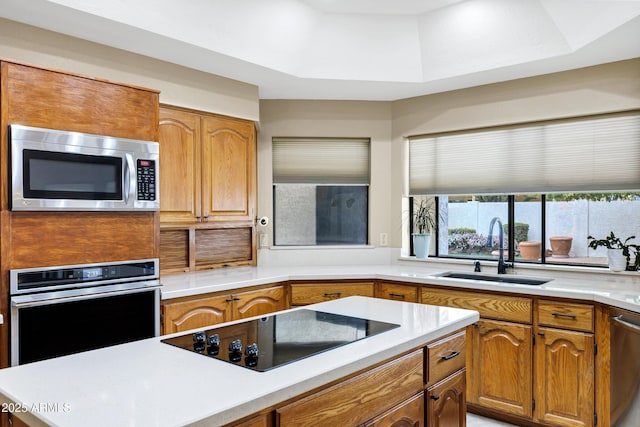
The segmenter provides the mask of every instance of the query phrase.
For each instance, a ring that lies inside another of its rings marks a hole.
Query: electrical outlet
[[[380,233],[379,238],[379,245],[382,246],[388,246],[388,234],[386,233]]]
[[[260,233],[259,236],[260,236],[259,239],[260,247],[263,248],[268,247],[269,243],[268,234],[266,233]]]

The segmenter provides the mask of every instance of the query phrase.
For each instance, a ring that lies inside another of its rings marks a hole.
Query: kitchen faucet
[[[495,223],[498,222],[499,226],[499,253],[497,270],[498,274],[506,274],[506,268],[513,268],[513,263],[505,263],[503,254],[504,250],[504,236],[503,225],[499,217],[495,217],[490,221],[490,226],[487,243],[487,247],[492,247],[492,234]]]

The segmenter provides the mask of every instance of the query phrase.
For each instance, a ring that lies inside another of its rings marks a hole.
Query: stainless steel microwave
[[[66,210],[71,211],[159,211],[159,143],[153,142],[23,126],[11,124],[9,128],[11,167],[11,210],[48,211]]]

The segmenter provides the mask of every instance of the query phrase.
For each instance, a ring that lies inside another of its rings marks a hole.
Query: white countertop
[[[350,297],[306,307],[336,313],[400,324],[398,328],[264,372],[258,372],[193,353],[159,342],[164,336],[0,370],[0,402],[18,403],[34,412],[17,414],[32,425],[83,426],[179,426],[191,423],[210,426],[221,425],[251,414],[414,348],[419,347],[444,335],[464,327],[478,320],[478,312],[362,297]],[[246,270],[249,276],[256,273]]]
[[[582,273],[579,278],[558,277],[543,285],[525,285],[498,283],[474,280],[459,280],[440,277],[436,275],[453,269],[447,267],[410,265],[357,265],[355,266],[305,266],[283,267],[246,267],[212,270],[162,277],[162,299],[167,299],[292,280],[317,280],[370,279],[395,280],[423,284],[441,285],[466,289],[506,292],[530,295],[577,299],[603,303],[640,313],[640,273],[613,274],[601,273]],[[522,275],[516,274],[520,277],[539,277],[554,278],[554,271]],[[455,271],[473,272],[468,265]],[[487,274],[493,274],[493,268]]]

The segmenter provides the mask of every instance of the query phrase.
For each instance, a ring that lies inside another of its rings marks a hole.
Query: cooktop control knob
[[[239,339],[232,341],[229,345],[229,360],[233,362],[237,362],[241,360],[242,358],[242,350],[243,348],[242,343],[240,339]]]
[[[220,338],[218,334],[214,334],[207,337],[207,342],[208,346],[207,350],[207,354],[211,356],[215,356],[218,355],[219,351],[220,342]]]
[[[254,344],[248,345],[245,349],[245,364],[250,367],[256,366],[258,362],[258,354],[259,352],[257,343],[252,343]]]
[[[195,352],[201,353],[204,351],[205,347],[205,341],[206,337],[205,332],[198,332],[193,334],[193,348]]]

